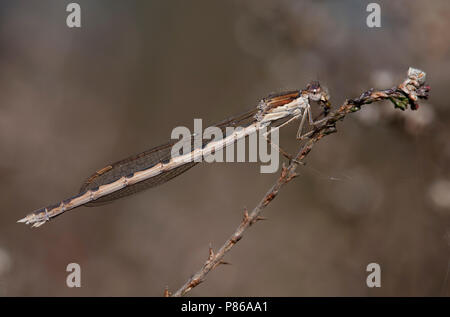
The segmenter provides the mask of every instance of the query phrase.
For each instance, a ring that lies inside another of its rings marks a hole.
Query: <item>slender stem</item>
[[[346,100],[343,105],[323,119],[319,125],[314,128],[312,132],[308,134],[309,140],[301,146],[297,154],[287,167],[283,166],[280,176],[253,210],[249,213],[245,211],[244,216],[238,227],[234,231],[217,252],[215,252],[210,248],[208,258],[201,268],[180,287],[172,296],[178,297],[184,295],[205,280],[207,274],[221,264],[226,264],[223,259],[227,252],[231,250],[242,237],[248,228],[253,224],[260,220],[264,219],[261,215],[263,211],[278,194],[282,187],[288,183],[298,175],[295,172],[298,167],[305,159],[317,142],[327,135],[337,132],[336,127],[337,121],[343,120],[348,113],[359,111],[363,105],[385,100],[390,100],[396,108],[400,108],[404,111],[409,103],[411,110],[417,109],[418,105],[416,104],[417,98],[424,99],[428,98],[429,87],[424,85],[423,81],[412,81],[416,78],[410,76],[411,68],[408,79],[398,86],[393,88],[379,91],[370,90],[362,94],[359,98]],[[166,289],[165,296],[170,296],[170,292]],[[424,78],[426,74],[422,72]]]

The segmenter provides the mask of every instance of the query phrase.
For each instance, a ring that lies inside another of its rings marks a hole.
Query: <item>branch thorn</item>
[[[163,294],[164,297],[170,297],[172,294],[169,290],[167,285],[166,287]]]

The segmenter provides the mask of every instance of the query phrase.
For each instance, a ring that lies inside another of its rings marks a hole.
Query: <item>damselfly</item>
[[[37,210],[18,221],[38,227],[53,218],[67,211],[80,206],[97,206],[136,193],[145,189],[160,185],[181,174],[197,164],[197,158],[221,149],[233,143],[254,133],[270,127],[278,129],[296,120],[300,119],[297,135],[297,140],[305,137],[302,133],[306,119],[313,126],[321,120],[314,121],[312,117],[310,101],[316,101],[323,107],[324,113],[328,113],[329,105],[327,92],[321,88],[318,82],[312,82],[303,90],[298,90],[274,94],[262,99],[257,107],[240,115],[228,119],[215,126],[224,131],[228,127],[243,127],[220,140],[203,142],[201,147],[175,157],[171,156],[171,150],[176,141],[159,146],[109,165],[99,170],[89,177],[82,186],[78,194],[60,202]],[[289,158],[291,157],[276,145],[271,143],[273,147]],[[268,136],[269,132],[264,135],[269,142]]]

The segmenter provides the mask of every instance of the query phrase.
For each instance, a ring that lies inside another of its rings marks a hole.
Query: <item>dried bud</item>
[[[418,69],[410,67],[408,71],[408,77],[409,79],[417,81],[420,85],[423,85],[425,83],[426,77],[426,73]]]

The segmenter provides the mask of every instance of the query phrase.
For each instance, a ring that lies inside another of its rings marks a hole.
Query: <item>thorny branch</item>
[[[305,144],[301,146],[297,154],[287,167],[283,166],[280,176],[254,209],[250,213],[246,210],[240,224],[216,253],[210,246],[208,258],[200,270],[187,280],[185,284],[172,295],[167,288],[163,295],[177,297],[182,296],[201,283],[205,280],[207,274],[221,264],[227,264],[223,260],[226,253],[231,250],[236,243],[242,238],[246,230],[253,224],[264,219],[261,215],[266,206],[277,196],[282,187],[288,183],[298,175],[295,172],[299,164],[303,163],[306,157],[317,142],[327,135],[337,132],[336,125],[337,122],[344,119],[347,114],[354,112],[359,111],[363,105],[385,100],[390,100],[397,109],[406,110],[409,104],[411,110],[415,110],[420,106],[416,103],[418,99],[427,99],[429,94],[430,87],[424,85],[426,74],[418,69],[410,68],[408,71],[408,78],[399,86],[384,90],[376,91],[371,89],[363,93],[359,98],[346,100],[336,111],[330,113],[324,120],[309,133],[309,139]]]

